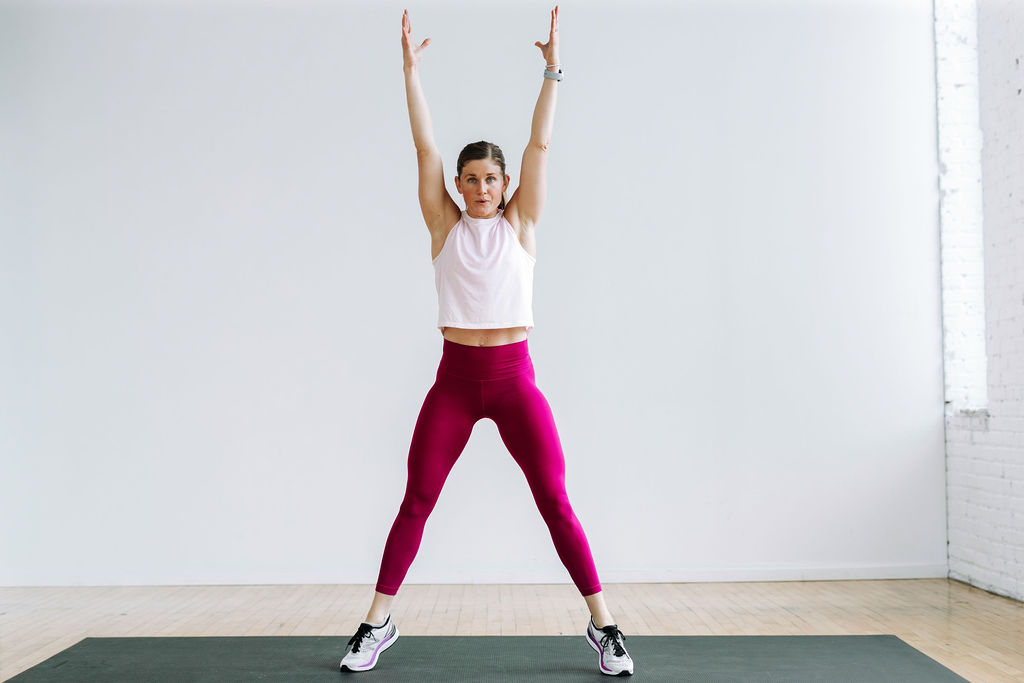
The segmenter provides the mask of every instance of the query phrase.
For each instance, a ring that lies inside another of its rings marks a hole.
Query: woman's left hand
[[[559,54],[558,31],[558,12],[559,8],[557,4],[551,13],[551,28],[548,43],[543,44],[538,41],[534,44],[541,49],[542,53],[546,60],[546,64],[558,64]]]

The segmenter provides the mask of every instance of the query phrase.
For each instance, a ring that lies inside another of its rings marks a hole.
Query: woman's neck
[[[469,217],[479,219],[487,219],[494,218],[504,209],[497,209],[488,215],[473,215],[467,207],[466,213]]]

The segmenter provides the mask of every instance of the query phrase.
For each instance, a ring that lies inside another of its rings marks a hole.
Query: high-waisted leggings
[[[506,447],[524,473],[534,499],[554,543],[557,554],[581,594],[586,596],[602,591],[587,538],[571,506],[565,489],[565,461],[551,409],[535,382],[535,372],[526,341],[487,347],[463,345],[445,339],[435,382],[426,395],[414,429],[408,459],[408,479],[404,498],[385,544],[376,589],[380,593],[396,595],[419,548],[426,520],[434,507],[448,475],[466,445],[475,423],[485,417],[493,420]],[[510,560],[516,555],[510,549]]]

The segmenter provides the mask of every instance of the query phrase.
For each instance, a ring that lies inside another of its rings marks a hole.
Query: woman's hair
[[[475,160],[487,159],[492,160],[500,166],[502,175],[502,182],[506,173],[505,160],[502,150],[496,145],[492,143],[484,141],[479,141],[465,146],[458,157],[457,166],[457,175],[461,177],[462,170],[467,162]],[[499,205],[499,209],[504,209],[507,202],[505,192],[503,192],[501,201]]]

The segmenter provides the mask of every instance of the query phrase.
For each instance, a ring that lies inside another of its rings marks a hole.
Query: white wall
[[[981,154],[983,185],[985,331],[987,354],[987,403],[975,410],[950,410],[947,419],[949,560],[950,576],[1007,596],[1024,600],[1024,383],[1024,239],[1020,238],[1024,215],[1024,132],[1021,128],[1021,117],[1024,58],[1019,37],[1024,33],[1024,9],[1016,2],[981,0],[976,4],[976,31],[980,125],[984,143]]]
[[[427,231],[421,223],[401,68],[399,3],[148,4],[24,1],[0,4],[0,155],[2,227],[0,314],[1,584],[374,583],[386,536],[404,492],[408,440],[441,352]],[[933,31],[931,2],[656,3],[566,2],[561,9],[562,63],[545,218],[539,229],[531,353],[566,449],[569,496],[590,540],[602,582],[944,576],[946,571],[943,403]],[[449,176],[461,145],[485,137],[504,146],[515,185],[543,67],[534,41],[546,39],[548,3],[424,3],[410,7],[416,36],[432,38],[421,73]],[[448,480],[406,582],[569,582],[520,473],[490,421],[482,421]],[[491,59],[500,61],[502,82],[483,82]]]

